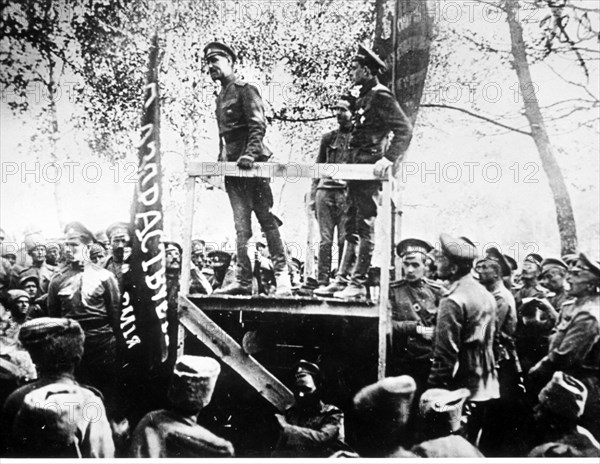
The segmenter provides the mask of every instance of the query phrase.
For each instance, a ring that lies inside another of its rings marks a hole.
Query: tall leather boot
[[[249,237],[238,234],[236,244],[237,258],[236,281],[226,286],[214,291],[212,295],[252,295],[252,277],[253,277],[251,261],[248,255],[248,243]]]
[[[345,289],[349,282],[349,277],[355,264],[356,256],[357,244],[353,242],[345,241],[344,248],[338,271],[334,280],[329,285],[320,287],[312,292],[317,296],[328,297],[332,296],[336,293]]]
[[[276,289],[275,296],[282,297],[292,296],[291,287],[292,289],[291,282],[284,245],[278,228],[264,231],[273,267],[276,284]]]
[[[361,300],[366,298],[367,293],[365,285],[368,279],[368,273],[370,266],[374,248],[374,241],[361,238],[359,247],[357,260],[351,275],[350,283],[349,283],[344,290],[334,293],[333,297],[348,300]]]

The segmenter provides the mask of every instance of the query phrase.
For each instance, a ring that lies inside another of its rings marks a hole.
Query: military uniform
[[[331,259],[334,230],[337,226],[339,256],[341,257],[345,241],[357,242],[354,238],[345,236],[345,225],[348,206],[348,194],[346,181],[334,179],[314,179],[311,194],[315,205],[320,234],[318,270],[317,280],[320,285],[328,285],[331,271]],[[322,137],[316,163],[329,163],[344,164],[349,161],[349,144],[352,126],[348,130],[338,129],[327,133]]]
[[[405,374],[414,378],[418,387],[423,387],[429,374],[433,352],[433,340],[428,340],[417,333],[417,326],[435,328],[437,312],[441,296],[444,292],[443,286],[428,279],[423,278],[414,283],[404,280],[393,282],[390,286],[390,299],[393,336],[391,354],[389,359],[391,375]]]
[[[530,376],[533,385],[541,386],[547,382],[555,371],[561,371],[578,379],[588,388],[588,396],[581,424],[588,429],[595,437],[600,437],[600,424],[598,420],[600,416],[600,295],[577,298],[572,305],[566,305],[561,312],[560,318],[553,333],[550,338],[548,354],[537,363],[530,371]]]
[[[85,334],[85,350],[78,372],[79,378],[84,382],[96,387],[109,397],[110,386],[115,380],[118,340],[122,347],[124,343],[120,327],[120,296],[116,278],[107,270],[99,266],[87,262],[82,265],[78,263],[74,263],[61,269],[51,281],[48,292],[48,313],[50,317],[62,317],[75,320],[80,324]]]
[[[219,293],[234,293],[252,294],[252,267],[248,252],[248,242],[252,235],[251,214],[254,212],[266,237],[276,276],[282,295],[290,292],[289,278],[284,248],[279,231],[279,223],[271,211],[274,205],[272,192],[267,178],[225,177],[225,186],[232,207],[236,231],[237,259],[237,270],[236,277],[240,287],[228,289],[222,288]],[[243,81],[233,74],[231,78],[222,81],[222,87],[216,101],[216,115],[220,139],[220,161],[231,161],[247,167],[253,162],[265,162],[269,157],[263,142],[266,130],[263,101],[256,87]],[[207,45],[204,50],[206,59],[219,55],[228,56],[233,64],[237,57],[231,48],[219,43],[213,43]]]

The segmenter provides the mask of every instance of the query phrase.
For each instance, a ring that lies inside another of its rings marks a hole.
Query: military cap
[[[211,400],[213,394],[217,379],[221,370],[219,362],[209,357],[186,355],[177,358],[168,394],[168,398],[173,405],[186,410],[197,411],[208,405]]]
[[[320,369],[317,364],[312,363],[303,359],[296,364],[295,369],[295,376],[307,375],[311,375],[316,380],[320,379],[321,374]]]
[[[199,252],[204,252],[205,250],[205,241],[200,239],[195,239],[191,241],[192,254]]]
[[[456,238],[443,232],[440,236],[440,242],[443,253],[453,259],[461,261],[472,261],[476,259],[477,255],[477,249],[471,242],[466,240],[463,238]]]
[[[42,234],[38,231],[36,231],[27,233],[24,237],[24,242],[27,252],[30,252],[38,246],[46,246],[46,241]]]
[[[446,422],[454,431],[460,429],[460,422],[462,414],[462,408],[465,401],[471,394],[470,390],[463,388],[457,390],[451,391],[444,389],[433,388],[425,391],[421,396],[419,406],[420,413],[423,417],[431,415],[435,415]]]
[[[504,256],[510,267],[513,272],[517,270],[518,268],[518,264],[516,260],[511,256],[507,254],[504,254]]]
[[[472,246],[476,248],[476,246],[474,242],[469,238],[465,236],[461,236],[458,238],[466,242]]]
[[[216,258],[220,261],[226,262],[230,262],[232,258],[231,254],[225,251],[219,250],[211,250],[207,255],[207,257],[212,259]]]
[[[353,57],[353,61],[360,63],[362,65],[367,67],[375,74],[386,70],[387,67],[383,60],[372,50],[362,45],[359,45],[357,54]]]
[[[561,371],[558,371],[553,374],[552,378],[544,388],[539,392],[538,399],[541,407],[560,417],[567,419],[575,420],[583,414],[588,393],[586,386],[579,380]]]
[[[355,411],[362,415],[372,416],[374,420],[381,421],[385,416],[395,425],[405,425],[409,418],[409,414],[416,389],[416,384],[413,378],[406,375],[395,377],[388,377],[365,387],[356,394],[353,401]]]
[[[35,269],[28,269],[19,274],[19,278],[18,282],[19,286],[21,286],[26,282],[32,280],[39,286],[39,277],[36,272]]]
[[[568,266],[562,259],[558,258],[554,258],[550,257],[552,258],[547,258],[543,260],[542,265],[542,269],[541,276],[553,269],[557,269],[568,270]]]
[[[532,253],[530,254],[529,254],[525,257],[524,262],[528,262],[532,263],[536,265],[541,269],[543,260],[542,256],[536,253]]]
[[[102,257],[105,256],[106,251],[104,247],[98,243],[94,243],[90,246],[89,251],[89,255],[90,259],[95,257],[98,256]]]
[[[427,242],[423,240],[415,238],[408,238],[399,242],[396,247],[396,252],[399,257],[403,257],[408,254],[416,253],[420,253],[426,256],[433,248],[433,246]]]
[[[84,225],[77,221],[73,221],[65,226],[64,232],[65,234],[65,240],[77,240],[84,244],[88,244],[96,241],[94,234],[88,229]]]
[[[17,254],[17,244],[13,242],[14,243],[8,242],[3,242],[0,246],[0,252],[2,257],[15,256],[16,258]]]
[[[231,59],[234,64],[237,60],[237,55],[231,47],[220,42],[211,42],[205,46],[204,51],[204,55],[207,60],[213,56],[219,55],[227,57]]]
[[[576,253],[572,253],[562,256],[561,259],[570,267],[576,264],[580,256]]]
[[[510,265],[503,254],[495,247],[491,247],[486,250],[486,255],[484,259],[489,260],[495,262],[500,266],[502,275],[504,277],[511,275],[511,269]]]
[[[8,291],[8,300],[9,304],[11,304],[22,298],[26,298],[29,302],[30,299],[29,294],[23,290],[19,289],[12,289]]]
[[[353,113],[356,108],[356,98],[350,94],[344,94],[339,97],[337,101],[333,107],[334,109],[341,108],[345,109]]]
[[[83,332],[78,322],[71,319],[64,318],[42,317],[25,322],[22,326],[19,333],[19,339],[26,349],[28,345],[35,344],[54,338],[58,336],[63,336],[71,334],[80,336]]]
[[[600,262],[592,259],[586,254],[584,252],[580,252],[578,262],[582,263],[584,269],[594,274],[595,276],[600,277]]]
[[[176,250],[180,252],[180,256],[183,252],[181,245],[176,242],[172,241],[164,241],[165,253]]]
[[[106,237],[110,240],[113,235],[125,235],[123,234],[131,235],[131,228],[130,223],[126,222],[116,222],[107,227],[106,232]]]

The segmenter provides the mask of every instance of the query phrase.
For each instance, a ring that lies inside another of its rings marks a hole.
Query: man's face
[[[452,274],[451,271],[451,263],[448,257],[442,252],[437,251],[435,256],[436,260],[436,265],[438,277],[441,279],[446,279],[450,278]]]
[[[180,270],[181,266],[181,256],[179,250],[175,248],[171,248],[166,251],[166,269],[171,271]]]
[[[420,253],[408,253],[403,257],[402,263],[404,274],[407,281],[412,282],[418,281],[424,277],[425,271],[424,255]]]
[[[556,293],[560,292],[564,288],[565,280],[565,274],[558,269],[554,268],[547,271],[541,276],[539,280],[540,284],[549,290]]]
[[[351,111],[345,108],[341,107],[336,107],[335,109],[335,113],[337,121],[340,126],[348,126],[352,119],[352,115]]]
[[[14,266],[17,260],[17,256],[13,254],[9,254],[4,256],[10,263],[10,264]]]
[[[65,242],[65,246],[64,250],[65,258],[67,262],[83,262],[85,258],[84,254],[85,246],[83,243],[75,239],[70,239]]]
[[[352,61],[350,69],[350,76],[353,83],[358,86],[362,85],[367,82],[369,78],[369,74],[366,67],[362,65],[355,61]]]
[[[39,245],[30,251],[30,255],[34,264],[36,264],[43,263],[46,259],[46,247],[43,245]]]
[[[478,262],[475,269],[479,276],[479,280],[482,284],[487,285],[491,284],[498,280],[500,276],[496,266],[489,261],[484,259]]]
[[[316,395],[317,389],[314,379],[311,374],[305,373],[298,373],[295,377],[295,393],[296,402],[300,405],[307,405],[313,403]]]
[[[524,261],[523,264],[522,274],[521,277],[527,279],[536,279],[538,276],[540,271],[538,266],[534,263],[530,261]]]
[[[192,252],[192,256],[191,258],[192,262],[197,268],[201,270],[204,266],[206,262],[205,254],[203,249],[197,249]]]
[[[116,262],[122,262],[125,256],[125,249],[129,246],[130,240],[130,236],[126,233],[116,233],[111,236],[110,243],[112,250],[113,257]]]
[[[51,265],[57,265],[60,254],[60,249],[56,246],[49,246],[48,248],[47,246],[46,257],[46,262]]]
[[[233,66],[230,58],[220,55],[214,55],[207,59],[208,72],[212,80],[215,81],[219,80],[220,81],[229,77],[233,74]]]
[[[591,287],[597,280],[593,273],[585,269],[585,264],[580,261],[578,261],[576,265],[569,270],[567,281],[570,287],[568,291],[569,295],[575,297],[582,297],[591,293]]]
[[[24,317],[28,315],[30,305],[29,300],[29,298],[24,297],[20,297],[14,304],[13,311],[15,311],[19,316]]]
[[[32,299],[36,297],[38,291],[38,287],[36,283],[31,280],[26,282],[25,283],[22,288],[29,296]]]

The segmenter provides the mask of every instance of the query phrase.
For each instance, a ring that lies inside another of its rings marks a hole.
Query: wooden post
[[[182,263],[182,273],[180,279],[180,287],[179,294],[188,296],[190,288],[191,266],[191,243],[193,231],[195,204],[196,178],[189,175],[186,181],[186,198],[185,215],[184,236],[182,246],[183,250]],[[177,343],[178,349],[178,356],[184,355],[184,346],[185,330],[183,326],[179,323]]]
[[[389,297],[390,276],[389,267],[391,260],[391,250],[392,244],[391,227],[392,215],[391,208],[392,204],[391,195],[391,181],[390,177],[391,173],[388,170],[388,179],[382,184],[383,196],[381,215],[383,223],[384,236],[381,238],[383,246],[383,255],[380,279],[380,290],[378,306],[379,316],[379,325],[378,332],[379,338],[378,355],[378,379],[385,378],[386,366],[387,341],[390,323],[388,303]]]

